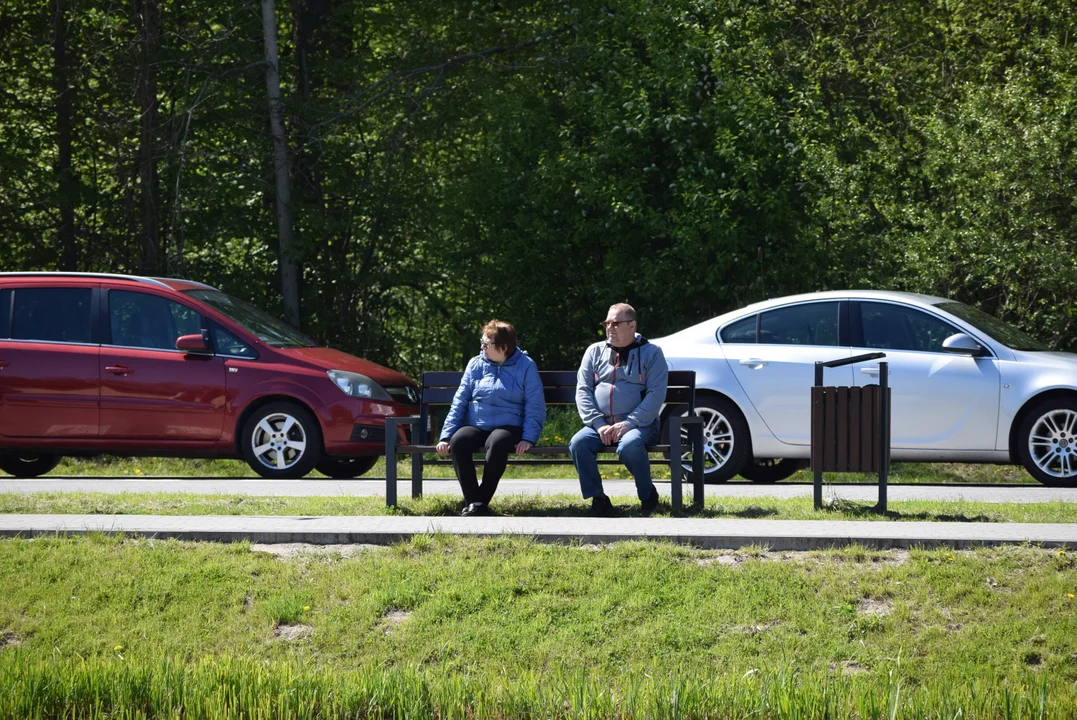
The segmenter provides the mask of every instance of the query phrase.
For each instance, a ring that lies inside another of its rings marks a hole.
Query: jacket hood
[[[291,348],[275,349],[275,351],[325,370],[340,370],[362,374],[382,385],[394,386],[399,385],[414,385],[410,378],[399,372],[340,351],[322,347],[311,347],[309,348]]]
[[[518,347],[517,347],[513,354],[502,363],[495,363],[487,358],[483,352],[480,352],[478,356],[480,363],[484,363],[493,366],[499,365],[503,367],[513,366],[519,362],[522,356],[528,356],[527,352]]]

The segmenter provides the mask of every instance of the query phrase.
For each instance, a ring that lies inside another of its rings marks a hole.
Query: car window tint
[[[881,349],[902,350],[925,352],[943,352],[942,344],[947,337],[961,331],[948,323],[932,315],[911,307],[886,303],[860,302],[860,308],[864,343],[864,347]]]
[[[751,317],[745,318],[737,321],[729,325],[721,331],[721,338],[724,343],[744,343],[748,344],[756,342],[757,316],[753,314]]]
[[[20,288],[15,291],[11,333],[12,339],[49,341],[75,343],[90,343],[92,334],[91,298],[93,291],[89,288]]]
[[[782,308],[762,313],[760,321],[759,343],[770,344],[828,346],[838,346],[839,302],[825,302],[823,303],[809,303]]]
[[[11,317],[11,290],[0,290],[0,338],[8,338],[9,336]]]
[[[201,333],[202,320],[198,313],[183,305],[155,295],[112,289],[109,293],[109,314],[113,345],[128,347],[175,350],[178,336]]]
[[[257,358],[257,353],[248,345],[231,333],[218,326],[214,325],[211,332],[216,353],[224,356],[248,358]]]

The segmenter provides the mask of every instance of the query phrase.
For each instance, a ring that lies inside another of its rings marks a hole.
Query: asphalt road
[[[385,478],[346,480],[280,480],[213,478],[107,478],[95,477],[43,478],[28,480],[0,477],[0,493],[180,493],[204,495],[220,494],[266,496],[385,496]],[[1052,488],[1039,485],[972,485],[888,484],[888,498],[890,502],[906,500],[999,502],[1003,503],[1077,502],[1077,488]],[[813,489],[811,482],[764,484],[734,482],[706,487],[706,497],[811,497]],[[523,494],[528,495],[579,494],[579,486],[575,480],[505,480],[499,484],[498,494]],[[824,486],[824,495],[855,501],[873,501],[877,499],[877,486],[861,484],[829,484]],[[423,494],[439,494],[460,495],[459,485],[453,480],[428,480],[423,483]],[[607,480],[604,484],[607,494],[614,496],[635,495],[633,482]],[[403,499],[410,496],[411,488],[409,479],[398,481],[398,496]],[[661,495],[668,497],[670,484],[661,482],[656,484]],[[690,496],[691,488],[687,486],[684,493]]]

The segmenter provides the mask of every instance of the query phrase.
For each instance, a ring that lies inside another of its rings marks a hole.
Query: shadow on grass
[[[842,503],[839,507],[826,508],[809,516],[801,516],[793,519],[816,520],[848,520],[852,519],[973,523],[980,522],[1001,522],[998,518],[980,513],[970,514],[924,511],[913,512],[888,510],[883,516],[876,512],[873,505]],[[507,497],[494,499],[490,506],[496,517],[556,517],[569,518],[590,517],[590,503],[585,501],[573,502],[557,501],[537,504],[533,499],[523,502]],[[783,514],[779,508],[754,505],[740,508],[732,508],[716,505],[697,509],[688,504],[679,512],[674,512],[668,501],[662,501],[653,516],[658,518],[715,519],[775,519]],[[446,517],[458,516],[463,506],[462,500],[438,496],[423,499],[417,503],[398,506],[395,513],[402,516],[423,516]],[[616,503],[614,518],[639,518],[639,503],[629,501]]]
[[[821,510],[820,513],[838,513],[844,516],[851,516],[855,518],[876,519],[885,518],[889,520],[902,521],[960,522],[972,523],[977,522],[1000,522],[997,518],[982,514],[969,515],[927,511],[911,512],[903,512],[888,510],[882,514],[878,513],[873,505],[843,504],[839,507]]]

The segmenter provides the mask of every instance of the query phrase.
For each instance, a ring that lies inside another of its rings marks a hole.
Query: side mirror
[[[208,349],[207,344],[202,334],[192,334],[188,335],[179,336],[176,341],[176,349],[189,353],[207,353]]]
[[[984,349],[980,344],[967,334],[961,333],[957,333],[945,339],[942,346],[945,352],[976,357],[984,354]]]

